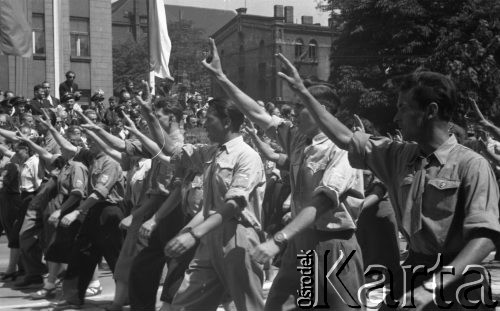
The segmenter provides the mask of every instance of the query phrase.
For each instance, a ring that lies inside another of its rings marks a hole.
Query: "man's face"
[[[223,122],[212,108],[208,109],[206,121],[204,125],[205,129],[206,129],[208,138],[213,142],[218,143],[223,143],[226,135],[226,130],[224,126]]]
[[[115,106],[116,105],[114,100],[110,101],[109,100],[109,104],[110,108],[114,108]]]
[[[7,117],[4,115],[0,115],[0,127],[5,127],[7,124]]]
[[[28,149],[24,148],[25,147],[20,147],[19,149],[18,147],[16,153],[19,158],[20,158],[22,162],[24,162],[29,158],[29,154]]]
[[[70,73],[65,77],[67,78],[67,82],[70,84],[72,84],[74,82],[75,76],[74,74]]]
[[[32,128],[35,124],[33,117],[29,116],[26,116],[25,118],[24,116],[23,123]]]
[[[317,123],[306,108],[302,106],[298,106],[297,115],[295,122],[300,132],[305,134],[306,136],[310,138],[314,137],[317,133],[318,131],[318,127]]]
[[[421,110],[418,104],[412,97],[412,91],[402,92],[399,94],[397,106],[398,109],[393,121],[398,125],[405,140],[410,141],[415,141],[419,142],[423,129],[424,131],[425,115],[425,111]]]
[[[189,123],[192,127],[196,127],[197,125],[198,120],[196,118],[192,117],[191,119],[190,117]]]
[[[87,137],[87,142],[89,150],[93,156],[97,156],[101,151],[101,149],[99,145],[90,137]]]
[[[25,105],[18,105],[17,108],[18,113],[23,114],[21,113],[25,113]]]
[[[73,145],[78,147],[79,146],[80,146],[82,141],[81,134],[73,133],[72,133],[68,135],[68,141]]]
[[[50,83],[43,83],[42,85],[43,93],[45,96],[46,97],[50,95]]]
[[[92,122],[97,123],[97,115],[94,113],[90,113],[86,115]]]

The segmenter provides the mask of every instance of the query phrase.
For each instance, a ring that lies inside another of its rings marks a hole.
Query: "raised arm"
[[[220,58],[214,40],[210,37],[210,43],[211,55],[206,59],[202,61],[203,66],[209,71],[223,90],[230,98],[249,119],[260,127],[266,130],[272,125],[272,117],[254,100],[242,91],[227,78],[222,69]]]
[[[0,153],[4,156],[6,156],[10,158],[15,155],[15,152],[11,150],[5,145],[0,143]]]
[[[44,113],[44,118],[38,118],[38,121],[45,125],[49,130],[57,144],[61,147],[62,151],[67,154],[71,157],[75,155],[78,151],[78,148],[72,144],[72,143],[65,139],[57,129],[51,124],[50,119],[50,118],[46,112],[46,111],[42,110],[43,115]]]
[[[96,134],[90,130],[84,128],[85,131],[88,136],[92,139],[101,147],[104,152],[116,161],[120,163],[121,163],[122,159],[122,156],[120,152],[114,149],[109,148],[109,146]]]
[[[15,142],[19,141],[19,137],[17,137],[15,132],[8,130],[7,130],[0,128],[0,135],[10,140]]]
[[[493,136],[495,140],[500,140],[500,128],[496,126],[490,121],[486,119],[480,110],[475,100],[471,98],[469,98],[471,102],[471,105],[478,117],[479,118],[478,123]]]
[[[245,128],[246,133],[250,136],[255,145],[265,159],[272,161],[279,164],[283,164],[287,159],[287,155],[278,153],[268,144],[261,140],[259,136],[257,135],[257,131],[251,122],[249,122]]]
[[[167,164],[170,164],[170,157],[166,156],[161,150],[157,143],[149,138],[145,134],[138,130],[134,123],[130,119],[127,115],[124,115],[124,122],[129,124],[125,127],[128,131],[136,136],[139,140],[144,148],[154,157],[158,157],[159,159]]]
[[[302,102],[307,108],[316,121],[317,121],[320,128],[336,145],[345,150],[347,148],[353,134],[352,131],[336,118],[327,111],[324,106],[319,103],[311,94],[304,85],[297,70],[289,60],[286,59],[281,53],[277,55],[279,60],[284,64],[290,75],[286,75],[282,71],[277,74],[288,83],[292,90],[298,95]]]
[[[81,112],[77,110],[77,112],[83,119],[86,123],[81,125],[84,128],[93,132],[100,138],[103,140],[107,147],[111,147],[119,152],[126,152],[126,146],[125,141],[109,133],[102,128],[98,126],[89,119]]]
[[[50,163],[53,158],[53,154],[48,151],[39,145],[32,141],[29,137],[25,135],[18,129],[18,134],[21,141],[25,142],[29,145],[32,150],[39,154],[40,158],[46,163]]]

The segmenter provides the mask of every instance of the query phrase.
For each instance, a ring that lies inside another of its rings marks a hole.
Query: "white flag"
[[[162,78],[167,78],[173,80],[170,74],[168,66],[171,52],[171,42],[168,33],[164,0],[149,0],[149,38],[150,60],[151,69],[155,76]]]

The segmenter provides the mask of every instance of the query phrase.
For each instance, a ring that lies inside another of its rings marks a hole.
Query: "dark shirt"
[[[77,91],[78,91],[78,84],[74,82],[70,86],[67,81],[63,81],[59,86],[59,96],[63,97],[62,96],[67,93],[73,93]]]

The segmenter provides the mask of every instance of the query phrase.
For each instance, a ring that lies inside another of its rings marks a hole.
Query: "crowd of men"
[[[402,77],[396,82],[399,87],[398,111],[394,119],[401,131],[393,137],[381,137],[367,120],[340,110],[341,104],[333,86],[321,81],[303,80],[294,66],[280,54],[278,58],[288,73],[279,73],[301,100],[296,106],[265,104],[249,97],[226,77],[214,43],[211,39],[211,55],[201,62],[227,96],[209,99],[204,105],[191,100],[184,106],[172,98],[152,97],[145,82],[135,91],[132,84],[122,90],[117,99],[110,97],[106,106],[103,91],[96,92],[87,106],[81,103],[74,72],[69,71],[59,88],[60,100],[51,95],[49,82],[34,86],[34,98],[29,101],[10,92],[2,94],[0,118],[2,188],[0,194],[0,221],[9,241],[10,262],[1,279],[19,289],[38,287],[31,299],[53,299],[61,286],[63,299],[52,304],[55,309],[80,308],[85,298],[103,291],[96,272],[103,257],[113,273],[116,286],[114,300],[106,309],[156,310],[156,298],[165,265],[167,269],[161,296],[163,310],[214,310],[221,304],[228,308],[231,301],[237,310],[293,310],[321,303],[332,310],[366,309],[368,296],[360,290],[367,282],[378,281],[390,289],[380,309],[400,308],[405,303],[419,310],[439,309],[451,303],[454,310],[469,308],[477,300],[477,308],[493,309],[487,276],[462,274],[469,266],[480,263],[494,250],[500,231],[498,206],[499,194],[496,175],[500,166],[499,129],[485,118],[474,104],[476,133],[470,136],[450,119],[457,104],[455,85],[446,75],[422,70]],[[315,266],[317,280],[304,285],[304,266]],[[404,264],[400,264],[399,234],[409,243]],[[384,275],[365,275],[366,266],[384,266]],[[458,294],[466,281],[481,285]],[[263,297],[263,285],[270,288],[266,302]],[[453,266],[454,274],[444,268]]]

